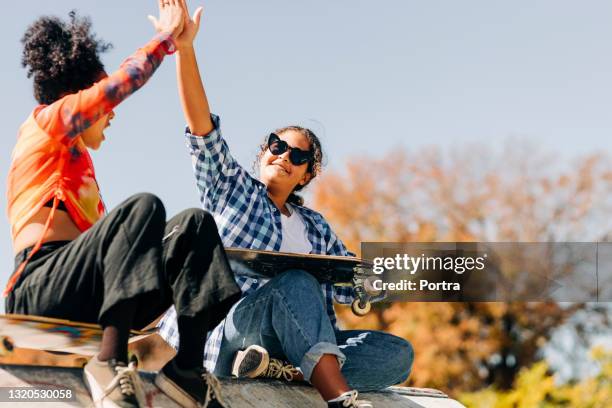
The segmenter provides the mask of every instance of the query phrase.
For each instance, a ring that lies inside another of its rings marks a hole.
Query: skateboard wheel
[[[359,299],[355,299],[352,303],[351,308],[353,313],[358,316],[363,316],[367,314],[371,309],[371,305],[370,302],[366,302],[364,307],[363,305],[363,308],[360,304]]]

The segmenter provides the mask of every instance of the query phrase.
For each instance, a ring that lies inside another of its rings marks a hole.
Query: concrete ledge
[[[327,407],[324,402],[313,388],[307,385],[293,384],[270,380],[249,380],[221,379],[224,397],[230,408],[252,408],[267,407],[271,408],[302,407]],[[82,378],[82,370],[78,368],[68,368],[10,365],[0,365],[0,387],[46,387],[69,388],[76,394],[76,401],[49,403],[28,403],[0,402],[1,407],[28,406],[61,407],[91,406],[92,402]],[[376,408],[463,408],[461,404],[442,395],[438,397],[420,396],[418,390],[400,387],[392,387],[382,392],[362,394],[365,399],[371,400]],[[170,408],[178,407],[153,384],[154,372],[141,372],[147,396],[147,406]]]

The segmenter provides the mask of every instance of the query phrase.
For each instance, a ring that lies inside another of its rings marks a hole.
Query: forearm
[[[153,74],[161,64],[165,56],[174,53],[176,49],[172,35],[161,33],[155,36],[152,40],[129,57],[121,64],[120,69],[104,80],[100,82],[100,87],[104,89],[105,95],[103,101],[108,104],[115,105],[121,102],[144,85],[152,76]]]
[[[192,134],[202,136],[206,135],[213,130],[213,125],[210,114],[210,110],[208,102],[200,75],[195,54],[194,48],[190,46],[188,47],[180,48],[177,54],[177,79],[179,96],[186,121]]]

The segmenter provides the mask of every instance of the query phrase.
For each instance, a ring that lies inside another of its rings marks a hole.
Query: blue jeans
[[[272,279],[268,283],[233,306],[226,318],[221,349],[214,373],[221,376],[230,376],[232,362],[236,352],[254,344],[260,345],[267,349],[271,357],[289,361],[293,365],[300,368],[305,378],[309,382],[314,367],[324,354],[331,354],[337,357],[349,386],[360,391],[378,390],[404,381],[408,378],[414,358],[412,346],[406,340],[383,332],[354,330],[348,331],[336,331],[327,316],[321,287],[315,278],[306,272],[292,269]]]

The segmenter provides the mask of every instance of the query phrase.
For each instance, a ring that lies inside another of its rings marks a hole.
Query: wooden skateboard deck
[[[99,325],[38,316],[7,314],[0,316],[0,364],[45,365],[67,367],[84,366],[91,356],[98,352],[102,336],[102,329]],[[132,356],[138,359],[141,366],[160,368],[174,354],[164,347],[165,343],[156,333],[155,329],[141,331],[132,330],[128,348]],[[162,363],[155,360],[166,359]]]
[[[352,305],[352,310],[357,315],[362,316],[368,313],[371,307],[370,302],[372,296],[379,294],[367,291],[365,285],[368,278],[376,276],[372,271],[373,265],[369,261],[354,257],[288,253],[282,252],[246,249],[242,248],[225,248],[226,253],[229,259],[244,265],[248,268],[240,272],[246,276],[272,278],[288,270],[294,269],[303,270],[314,276],[319,282],[342,286],[351,286],[355,293],[355,300]]]

